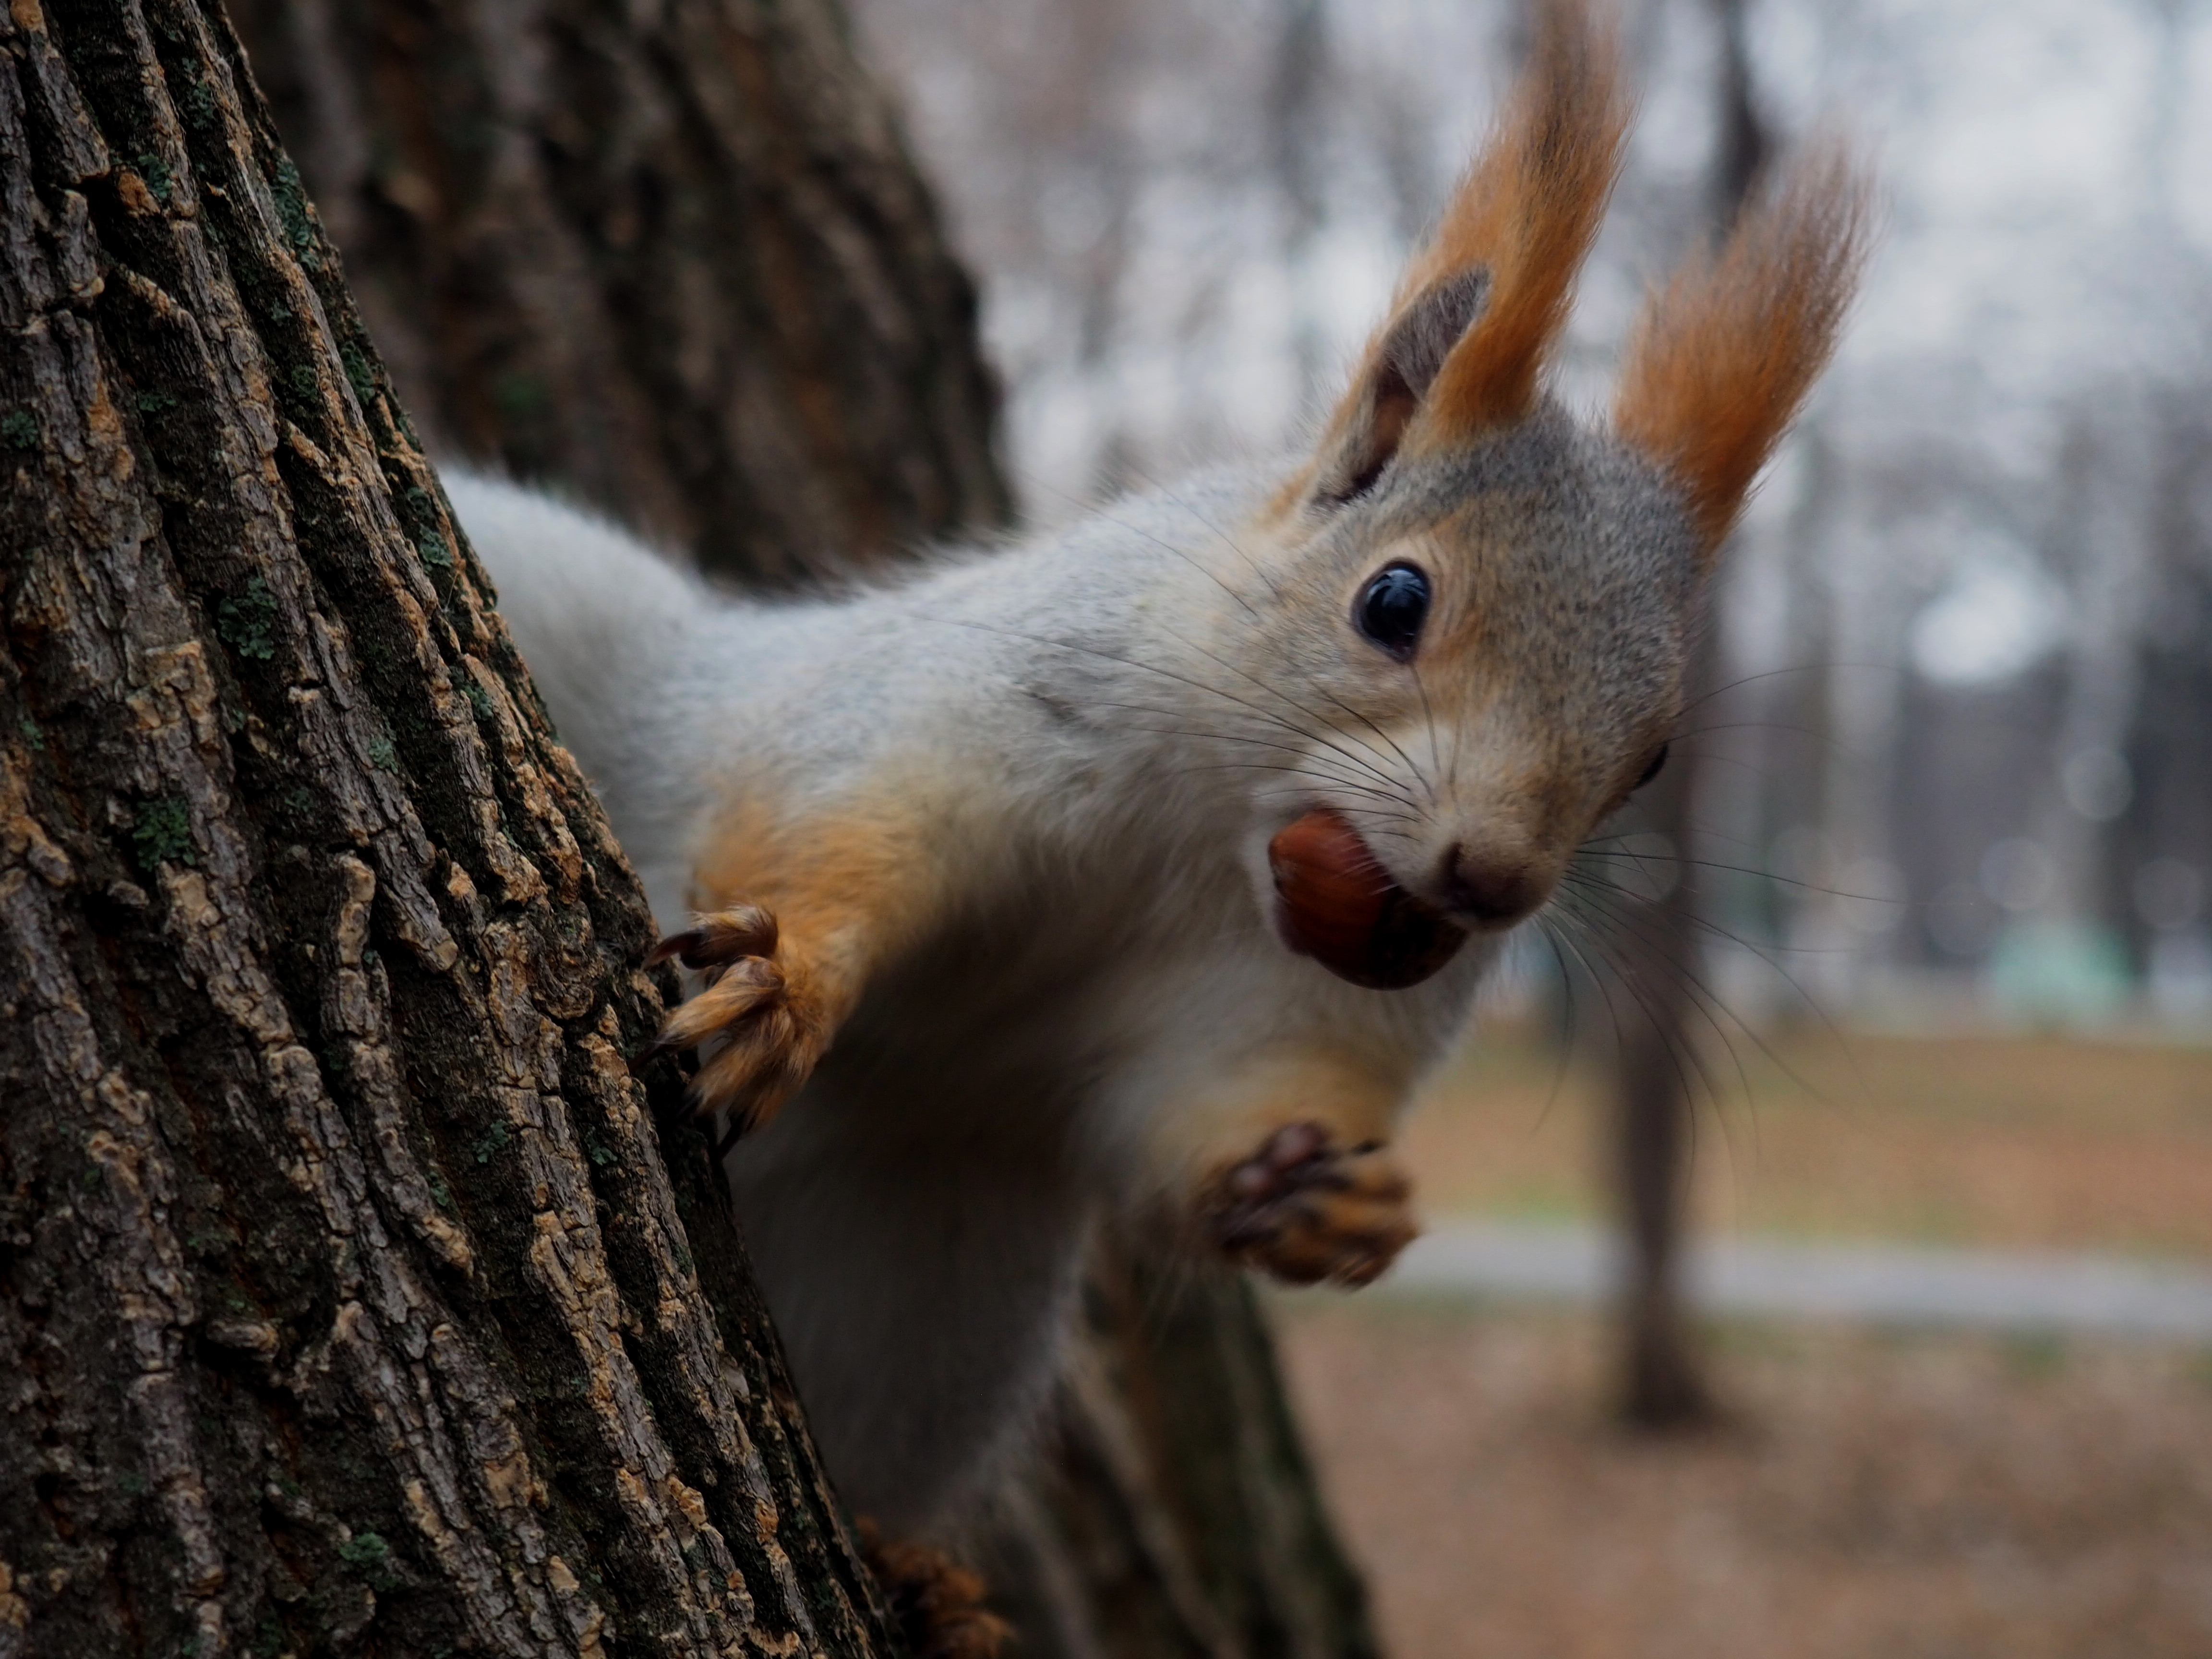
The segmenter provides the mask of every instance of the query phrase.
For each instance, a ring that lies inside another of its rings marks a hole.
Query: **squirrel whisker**
[[[1220,688],[1135,659],[1066,640],[1044,637],[991,623],[954,618],[923,617],[945,625],[969,628],[1032,643],[1044,647],[1082,654],[1158,675],[1175,683],[1223,699],[1259,718],[1330,748],[1386,783],[1392,781],[1387,773],[1319,734]]]

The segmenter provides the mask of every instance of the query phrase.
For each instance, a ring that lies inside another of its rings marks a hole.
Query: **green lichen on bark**
[[[151,874],[163,862],[173,861],[191,866],[197,862],[192,848],[190,809],[181,799],[164,798],[142,805],[133,819],[129,835],[139,869]]]
[[[276,602],[263,578],[258,574],[248,577],[240,593],[222,597],[217,606],[217,631],[240,656],[254,660],[269,660],[276,654],[271,627],[276,617]]]

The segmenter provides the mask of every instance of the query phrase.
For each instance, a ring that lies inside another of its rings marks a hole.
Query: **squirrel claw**
[[[1233,1261],[1294,1285],[1330,1282],[1346,1286],[1364,1285],[1382,1273],[1418,1231],[1409,1213],[1410,1184],[1385,1150],[1372,1143],[1348,1148],[1338,1146],[1324,1125],[1300,1121],[1277,1128],[1252,1155],[1217,1172],[1202,1200],[1202,1221],[1214,1244]]]
[[[775,917],[759,907],[742,906],[696,919],[693,927],[660,940],[647,962],[676,960],[704,975],[704,987],[670,1012],[660,1030],[632,1060],[633,1073],[659,1055],[691,1048],[702,1048],[702,1063],[690,1086],[693,1109],[701,1115],[728,1111],[738,1133],[765,1121],[805,1079],[827,1046],[829,1021],[801,970],[771,957],[780,944]]]
[[[772,913],[757,906],[740,906],[726,911],[696,918],[693,927],[660,939],[647,954],[645,963],[649,967],[673,959],[696,971],[721,968],[744,957],[766,957],[774,955],[779,940],[778,923]]]

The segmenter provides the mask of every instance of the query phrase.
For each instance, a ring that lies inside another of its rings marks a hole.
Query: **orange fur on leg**
[[[704,988],[671,1012],[657,1036],[633,1061],[634,1069],[659,1054],[685,1050],[714,1039],[718,1045],[692,1081],[693,1108],[702,1114],[727,1112],[739,1132],[764,1123],[805,1079],[826,1048],[835,1021],[802,964],[779,949],[778,927],[772,915],[749,905],[732,911],[696,917],[693,928],[660,941],[648,957],[648,963],[675,958],[705,975]]]
[[[1409,1079],[1401,1071],[1334,1048],[1288,1043],[1253,1053],[1161,1117],[1161,1139],[1152,1149],[1155,1167],[1194,1243],[1291,1283],[1364,1284],[1381,1273],[1418,1231],[1410,1209],[1410,1188],[1386,1145]]]
[[[670,1013],[659,1036],[639,1058],[712,1043],[690,1091],[697,1111],[730,1113],[741,1130],[763,1124],[806,1081],[882,956],[914,935],[943,884],[924,830],[929,795],[885,789],[867,804],[840,803],[838,811],[790,823],[756,807],[730,812],[704,849],[694,877],[694,900],[708,908],[690,927],[659,942],[647,961],[678,960],[704,976],[704,987]]]

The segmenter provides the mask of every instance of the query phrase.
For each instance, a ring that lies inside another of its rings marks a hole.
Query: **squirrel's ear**
[[[1446,359],[1484,307],[1490,283],[1486,271],[1474,270],[1453,273],[1399,306],[1390,321],[1370,344],[1352,386],[1335,413],[1322,447],[1323,465],[1316,487],[1319,498],[1338,503],[1365,493],[1395,455]]]
[[[1445,449],[1524,417],[1534,405],[1543,356],[1564,325],[1573,281],[1594,238],[1620,167],[1628,116],[1613,32],[1594,22],[1585,0],[1546,0],[1533,52],[1497,131],[1455,192],[1431,243],[1407,269],[1391,317],[1373,339],[1324,439],[1315,491],[1321,499],[1346,501],[1368,489],[1398,452]]]
[[[1872,191],[1867,173],[1843,143],[1832,139],[1814,144],[1742,216],[1717,254],[1692,257],[1651,300],[1629,349],[1614,411],[1617,434],[1683,486],[1709,562],[1736,521],[1758,470],[1796,413],[1832,354],[1871,244]]]

